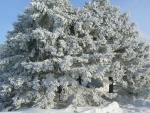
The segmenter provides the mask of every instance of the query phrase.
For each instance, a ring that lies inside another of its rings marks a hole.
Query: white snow
[[[133,104],[130,104],[121,106],[122,110],[123,108],[124,113],[150,113],[150,100],[144,100],[140,99],[142,100],[138,99],[140,100],[135,100]]]
[[[114,102],[109,105],[103,108],[97,107],[78,107],[76,108],[71,105],[67,108],[65,109],[56,109],[58,110],[54,109],[45,110],[39,109],[34,109],[34,108],[22,111],[21,113],[123,113],[122,109],[120,108],[118,103],[116,102]]]
[[[136,100],[134,104],[120,105],[116,102],[114,102],[103,108],[97,107],[78,107],[76,108],[72,106],[74,105],[71,105],[68,107],[64,109],[46,109],[46,110],[38,108],[31,108],[16,112],[0,112],[1,113],[150,113],[150,101],[144,100]]]
[[[145,107],[138,107],[131,105],[126,105],[128,106],[123,106],[122,109],[123,109],[123,113],[150,113],[150,106],[149,108]]]

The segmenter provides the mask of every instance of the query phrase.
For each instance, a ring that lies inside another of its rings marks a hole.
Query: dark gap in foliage
[[[55,61],[53,65],[55,73],[60,73],[61,71],[59,64],[56,62]]]
[[[78,38],[82,38],[86,36],[85,33],[80,33],[78,30],[77,34],[78,32]]]
[[[27,44],[28,49],[29,53],[33,52],[34,50],[34,55],[33,56],[29,56],[29,59],[34,62],[35,61],[37,61],[39,56],[40,52],[38,45],[38,41],[35,39],[31,39]]]
[[[124,53],[126,49],[125,48],[121,48],[116,50],[113,52],[120,53]]]
[[[57,92],[59,97],[59,101],[61,101],[61,98],[60,97],[63,90],[63,85],[62,87],[61,85],[57,87]]]
[[[98,52],[101,53],[106,53],[107,51],[107,47],[101,46],[100,48],[99,46]]]
[[[127,81],[127,76],[123,76],[123,80],[126,81]]]
[[[101,81],[98,79],[91,78],[93,79],[90,80],[92,81],[87,84],[87,88],[99,88],[103,86],[102,81]]]
[[[52,32],[53,28],[54,21],[52,17],[51,19],[47,13],[43,16],[42,17],[39,22],[39,25],[44,28]]]
[[[75,30],[74,25],[75,27],[74,23],[73,23],[69,25],[69,35],[75,35]]]
[[[95,34],[97,34],[97,31],[95,29],[93,30],[89,33],[92,37],[93,35],[93,40],[96,41],[97,41],[98,38],[97,37]]]
[[[80,86],[81,84],[82,86],[82,81],[83,81],[81,76],[80,75],[77,79],[77,80]]]
[[[27,43],[28,51],[31,52],[34,47],[35,47],[37,42],[36,39],[30,39],[29,43],[28,41]]]
[[[109,77],[109,93],[113,93],[114,91],[113,92],[114,87],[113,89],[113,84],[114,80],[113,82],[113,77]]]

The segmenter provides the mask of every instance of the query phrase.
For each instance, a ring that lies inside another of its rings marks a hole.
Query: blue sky
[[[145,37],[150,39],[150,4],[150,0],[112,0],[112,4],[119,7],[122,11],[123,12],[129,12],[130,14],[130,20],[136,23],[138,29],[143,33]],[[31,0],[0,0],[0,35],[0,43],[3,43],[6,39],[6,37],[7,31],[11,30],[13,27],[12,28],[13,23],[17,21],[17,15],[22,13],[29,2]],[[82,7],[85,1],[88,1],[86,0],[71,0],[72,5],[73,5],[76,7]]]

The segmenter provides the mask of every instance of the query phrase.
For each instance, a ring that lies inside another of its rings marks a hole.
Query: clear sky
[[[130,20],[136,23],[137,27],[144,35],[144,36],[150,40],[150,0],[112,0],[112,4],[119,7],[122,11],[123,12],[129,12],[130,14]],[[6,37],[7,31],[11,30],[13,27],[12,28],[13,23],[17,21],[17,15],[22,13],[29,2],[31,0],[0,0],[0,43],[3,43],[6,39]],[[82,7],[85,1],[88,1],[86,0],[71,0],[72,5],[76,7]]]

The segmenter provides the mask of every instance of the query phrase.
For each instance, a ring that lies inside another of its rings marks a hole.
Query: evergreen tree
[[[78,101],[75,103],[84,104],[89,104],[85,101],[88,101],[88,97],[82,100],[84,96],[93,91],[93,89],[87,89],[86,85],[87,86],[91,79],[97,79],[101,80],[101,76],[105,75],[106,71],[109,67],[109,62],[111,62],[111,50],[108,49],[103,52],[99,51],[101,42],[95,42],[94,44],[92,37],[88,34],[82,34],[78,33],[77,22],[78,17],[81,12],[71,8],[68,4],[68,2],[63,0],[33,0],[23,15],[19,16],[18,22],[15,25],[13,31],[9,32],[8,36],[7,45],[7,50],[5,58],[1,59],[2,63],[1,64],[1,69],[2,73],[1,78],[4,79],[1,86],[1,101],[5,107],[9,106],[11,110],[12,109],[17,109],[21,107],[28,106],[39,106],[43,108],[56,106],[60,103],[58,99],[60,95],[64,103],[68,102],[68,98],[76,92],[81,93],[85,90],[84,94],[77,96],[77,98],[81,99],[84,103]],[[104,49],[108,48],[104,41],[103,48]],[[89,101],[95,100],[93,98]]]
[[[52,107],[59,107],[63,105],[66,106],[72,103],[79,106],[88,105],[100,105],[105,104],[106,100],[101,97],[104,93],[105,88],[101,91],[97,90],[101,87],[104,87],[109,80],[114,81],[122,89],[126,89],[126,92],[138,94],[140,90],[143,91],[148,87],[149,83],[149,46],[143,44],[145,43],[138,42],[138,36],[137,32],[131,23],[130,24],[127,17],[125,14],[121,14],[119,10],[111,5],[107,0],[93,0],[90,4],[86,4],[83,10],[80,10],[72,8],[67,0],[33,0],[23,14],[18,17],[18,22],[14,24],[14,30],[8,33],[7,42],[0,54],[0,106],[9,110],[15,110],[24,107],[38,106],[43,108]]]
[[[139,94],[143,92],[147,94],[147,90],[150,86],[149,85],[150,80],[149,73],[150,75],[149,54],[149,45],[141,41],[141,37],[135,27],[135,24],[130,22],[128,18],[128,13],[122,14],[118,8],[111,6],[110,2],[107,0],[93,0],[90,4],[86,5],[80,20],[84,23],[81,23],[88,28],[85,29],[86,33],[88,30],[95,40],[100,40],[105,39],[107,43],[107,46],[111,48],[114,57],[113,57],[111,66],[109,72],[105,76],[112,77],[116,85],[120,87],[119,89],[124,90],[128,93],[135,94]],[[92,25],[90,29],[87,27],[89,23]]]

